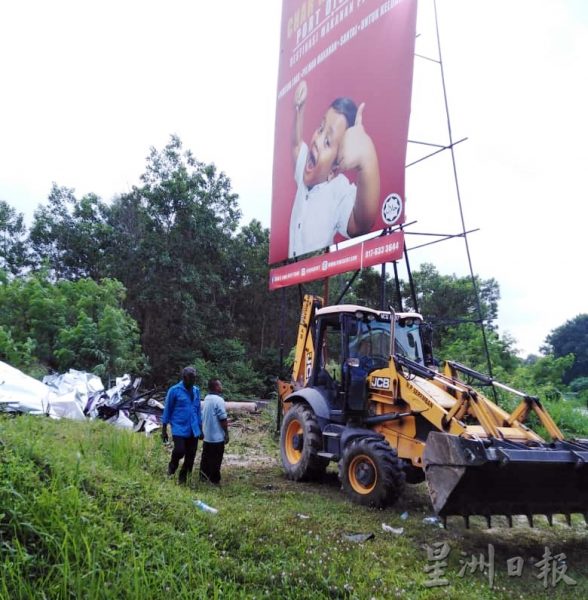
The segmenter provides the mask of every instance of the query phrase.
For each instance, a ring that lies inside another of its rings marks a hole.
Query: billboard
[[[271,264],[322,249],[338,242],[404,222],[404,174],[410,107],[416,22],[416,0],[283,0],[274,153],[271,230],[269,260]]]
[[[386,262],[391,262],[400,259],[403,253],[404,241],[404,233],[399,230],[388,235],[377,237],[334,252],[326,253],[300,261],[287,264],[270,270],[270,278],[269,289],[274,290],[315,280],[329,277],[346,272],[365,268]]]

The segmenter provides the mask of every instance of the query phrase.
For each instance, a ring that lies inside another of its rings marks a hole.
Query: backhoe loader
[[[588,513],[588,440],[566,440],[538,398],[521,393],[457,362],[446,361],[441,371],[433,360],[430,331],[420,314],[378,310],[347,304],[323,307],[322,298],[308,295],[304,297],[291,382],[278,382],[282,417],[280,441],[282,463],[287,477],[294,480],[319,479],[331,461],[337,462],[343,491],[356,503],[381,508],[393,504],[402,493],[406,482],[417,483],[426,480],[433,509],[443,520],[452,515],[463,516],[468,527],[471,515],[484,516],[490,525],[492,515],[504,515],[512,526],[512,515],[525,515],[532,527],[534,515],[544,514],[551,524],[553,514],[564,514],[569,523],[571,513]],[[480,387],[497,389],[521,397],[518,406],[510,414],[479,391]],[[551,439],[547,442],[524,423],[533,412]]]

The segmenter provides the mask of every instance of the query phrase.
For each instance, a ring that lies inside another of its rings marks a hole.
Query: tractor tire
[[[307,404],[295,404],[286,414],[283,421],[280,438],[281,459],[287,477],[292,480],[299,481],[320,478],[324,473],[329,462],[327,458],[320,457],[316,454],[322,449],[322,435],[315,414]]]
[[[377,508],[382,508],[394,504],[403,493],[405,482],[405,476],[401,462],[398,458],[396,452],[385,440],[376,438],[357,438],[346,447],[339,465],[339,474],[344,492],[356,503]]]

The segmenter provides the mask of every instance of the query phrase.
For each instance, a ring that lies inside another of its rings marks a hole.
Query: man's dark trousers
[[[200,481],[208,481],[215,484],[220,483],[221,477],[220,471],[225,447],[225,442],[208,442],[204,441],[201,459],[200,470]]]
[[[176,472],[180,460],[184,458],[183,464],[179,474],[179,483],[186,483],[187,477],[192,471],[198,444],[198,438],[193,436],[189,437],[174,436],[173,441],[174,445],[168,469],[168,474],[172,475]]]

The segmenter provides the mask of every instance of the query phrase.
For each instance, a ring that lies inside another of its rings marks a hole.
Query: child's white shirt
[[[331,180],[316,185],[309,189],[304,183],[303,176],[309,150],[306,144],[302,142],[296,164],[294,177],[297,184],[297,191],[291,214],[289,233],[289,246],[288,257],[291,258],[326,247],[332,244],[336,232],[348,238],[347,226],[355,203],[357,189],[355,184],[350,183],[345,175],[339,174]]]

